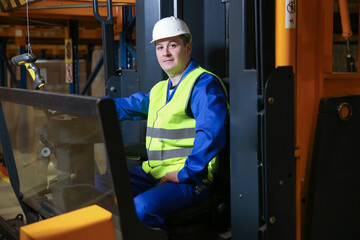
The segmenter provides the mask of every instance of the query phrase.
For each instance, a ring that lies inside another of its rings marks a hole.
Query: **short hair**
[[[182,40],[185,47],[186,45],[187,44],[192,42],[192,38],[191,35],[185,34],[179,35],[179,36]]]

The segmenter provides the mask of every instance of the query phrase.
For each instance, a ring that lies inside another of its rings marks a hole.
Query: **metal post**
[[[102,55],[95,67],[93,71],[91,73],[82,91],[81,90],[81,95],[87,94],[86,93],[94,80],[96,77],[98,73],[103,65],[103,55]]]
[[[134,29],[135,25],[135,16],[132,16],[131,6],[124,6],[123,9],[123,31],[120,35],[120,43],[121,67],[124,69],[132,69],[134,68],[133,63],[133,58],[137,59],[136,58],[136,52],[134,46],[133,48],[132,39],[132,33]]]
[[[259,232],[259,191],[258,146],[258,115],[257,92],[257,70],[245,69],[245,58],[244,54],[246,33],[245,28],[244,16],[246,12],[244,0],[230,2],[230,15],[229,26],[230,30],[229,49],[229,64],[230,84],[231,92],[236,94],[230,94],[230,127],[231,181],[231,208],[232,238],[237,239],[257,240]]]
[[[127,6],[125,6],[122,8],[123,14],[123,32],[120,33],[120,46],[121,68],[126,69],[128,68],[127,55],[126,45],[127,41],[127,19],[128,21],[127,14]]]
[[[10,65],[10,64],[7,59],[6,54],[6,50],[7,38],[0,38],[0,71],[0,78],[1,82],[0,86],[8,86],[7,77],[7,71],[6,71],[7,69],[10,75],[10,81],[12,82],[12,86],[13,86],[17,87],[19,83],[18,82],[16,78],[15,74]]]
[[[46,55],[47,49],[42,49],[41,52],[41,57],[42,59],[46,59]]]
[[[227,59],[226,58],[226,40],[225,38],[226,34],[225,30],[226,20],[226,6],[223,2],[216,0],[194,1],[190,0],[177,0],[178,3],[177,8],[179,18],[182,18],[188,25],[192,34],[193,40],[193,48],[191,56],[203,67],[214,73],[221,78],[228,77],[226,66]],[[200,12],[199,9],[203,9]]]
[[[115,67],[117,70],[120,66],[119,50],[120,46],[120,41],[115,41],[114,44],[114,59]]]
[[[73,83],[69,83],[69,92],[75,94],[79,94],[79,67],[78,48],[78,38],[79,40],[78,31],[78,20],[70,20],[70,29],[69,27],[70,35],[69,33],[71,40],[72,38],[73,66]]]
[[[124,31],[120,33],[120,64],[121,68],[126,69],[127,67],[126,50],[126,35],[125,31]],[[124,20],[123,19],[123,24],[125,24]],[[122,17],[125,18],[125,16]],[[123,8],[125,8],[124,6]]]
[[[102,39],[103,43],[102,44],[103,48],[104,60],[104,67],[105,81],[107,86],[107,83],[111,77],[116,76],[114,46],[114,38],[113,40],[114,34],[113,27],[112,4],[111,0],[107,0],[107,17],[106,19],[100,16],[99,12],[98,11],[98,2],[97,0],[93,0],[93,9],[95,18],[98,19],[101,25],[102,31]],[[106,95],[109,95],[109,89],[106,89]]]
[[[161,0],[137,0],[136,3],[137,16],[136,23],[137,49],[137,59],[138,67],[137,69],[139,73],[141,82],[140,89],[143,92],[148,92],[158,81],[163,80],[162,71],[157,61],[155,53],[155,45],[150,43],[152,39],[152,31],[153,27],[157,21],[161,18],[160,11],[161,10],[160,6]]]
[[[5,64],[6,58],[3,58],[3,56],[6,56],[6,52],[7,38],[5,37],[0,37],[0,86],[6,86],[7,84]]]
[[[178,1],[177,0],[173,0],[173,7],[174,5],[173,9],[174,7],[173,11],[173,15],[174,17],[178,17]]]

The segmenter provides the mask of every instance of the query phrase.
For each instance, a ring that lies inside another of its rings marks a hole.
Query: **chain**
[[[28,45],[28,53],[32,53],[31,45],[30,41],[30,37],[29,24],[29,12],[28,14],[29,10],[28,3],[30,0],[26,0],[26,6],[27,22],[27,29]]]

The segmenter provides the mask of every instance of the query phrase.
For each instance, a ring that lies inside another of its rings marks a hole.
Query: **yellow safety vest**
[[[192,153],[195,135],[196,135],[195,128],[196,123],[195,119],[190,117],[186,114],[186,110],[191,97],[193,86],[200,75],[206,72],[213,74],[200,67],[198,67],[186,75],[179,84],[171,100],[167,104],[168,80],[162,81],[156,84],[150,91],[150,100],[147,123],[146,144],[148,157],[148,161],[143,162],[142,167],[145,172],[157,179],[162,178],[166,173],[182,169],[188,156]],[[211,182],[216,159],[216,156],[208,165],[208,177]],[[222,85],[226,93],[226,89],[221,80],[217,77]]]

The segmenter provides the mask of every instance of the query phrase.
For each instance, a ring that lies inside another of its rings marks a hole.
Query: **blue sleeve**
[[[147,119],[148,112],[149,106],[149,97],[150,93],[146,94],[140,92],[132,95],[128,98],[114,98],[115,105],[119,120],[143,120]]]
[[[199,77],[194,87],[191,99],[191,110],[196,122],[196,134],[192,154],[187,157],[184,168],[179,171],[178,176],[179,181],[183,183],[197,182],[207,178],[208,170],[207,171],[208,163],[224,148],[226,141],[226,134],[225,123],[227,115],[227,97],[221,85],[216,77],[210,74],[205,73]]]

